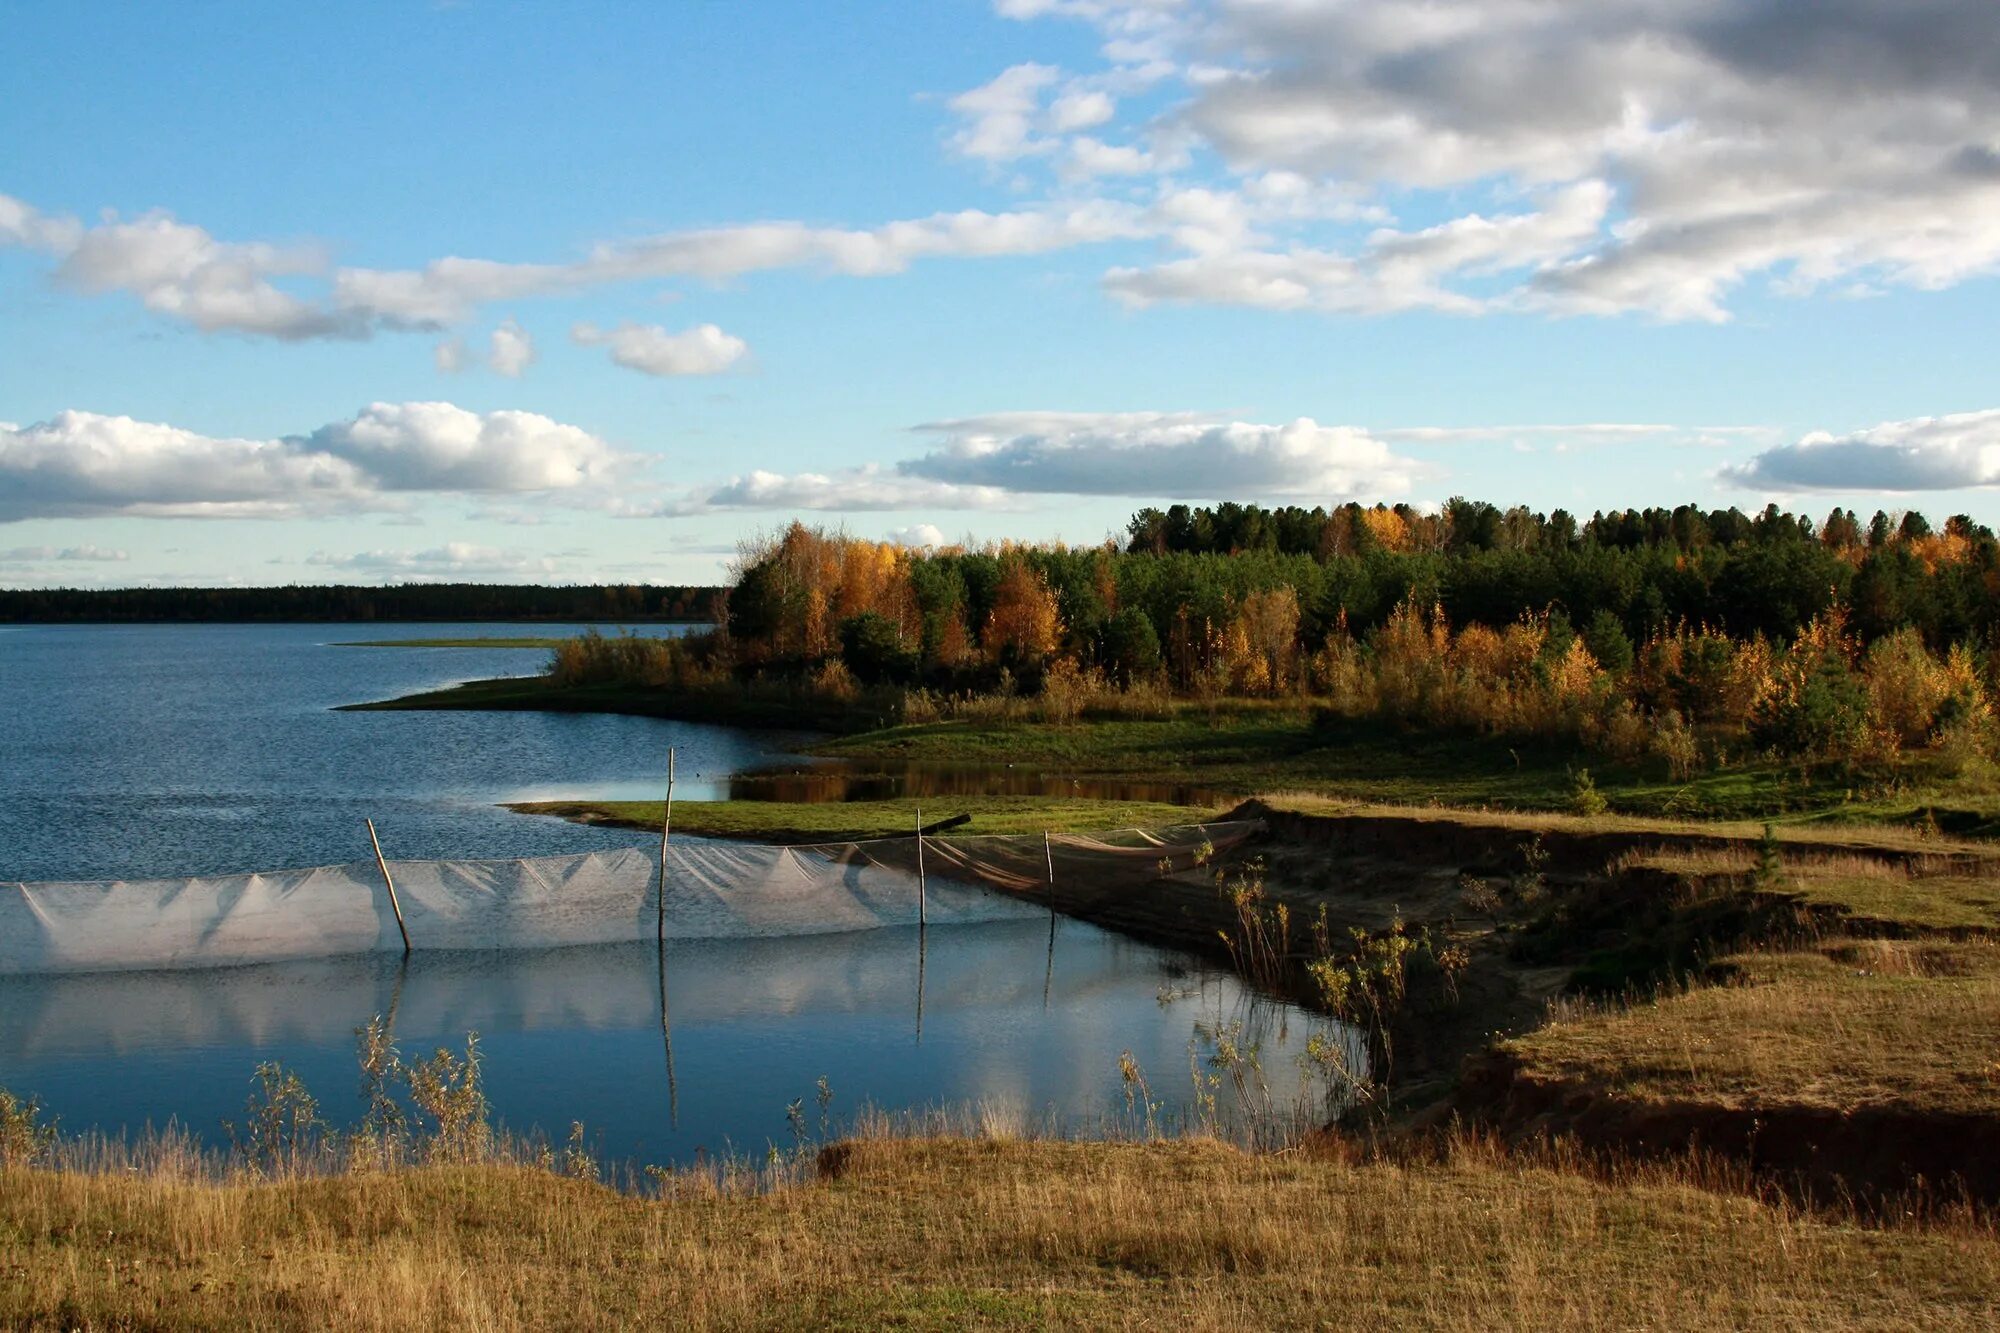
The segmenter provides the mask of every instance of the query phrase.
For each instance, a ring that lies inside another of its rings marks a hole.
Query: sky
[[[901,3],[437,3],[0,5],[0,587],[476,581],[684,583],[723,579],[741,541],[799,518],[875,540],[1102,542],[1147,504],[1441,502],[1452,495],[1576,512],[1659,504],[2000,515],[2000,6],[1985,0],[906,0]]]

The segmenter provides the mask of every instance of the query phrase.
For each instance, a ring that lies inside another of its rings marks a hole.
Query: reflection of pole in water
[[[670,1120],[672,1128],[678,1129],[678,1111],[677,1084],[672,1049],[667,985],[666,952],[662,941],[658,956],[658,974],[664,1050],[670,1103]]]
[[[405,953],[400,959],[392,989],[386,1020],[389,1039],[393,1042],[395,1033],[398,1013],[409,966],[409,954]]]
[[[1049,892],[1049,933],[1044,994],[1044,1010],[1049,1009],[1051,997],[1057,920],[1055,893],[1055,881],[1050,834],[1045,830],[1044,838]]]
[[[919,936],[919,955],[917,975],[916,1032],[916,1044],[921,1045],[925,980],[925,965],[927,949],[927,929],[920,925]]]

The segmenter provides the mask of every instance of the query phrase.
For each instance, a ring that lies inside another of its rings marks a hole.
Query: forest
[[[1269,509],[1233,504],[1140,511],[1123,541],[1092,547],[1020,545],[916,550],[796,525],[746,545],[724,619],[714,633],[673,646],[586,640],[557,654],[556,682],[673,685],[788,680],[823,698],[866,698],[873,712],[911,722],[965,714],[1006,698],[1041,719],[1166,710],[1181,699],[1260,698],[1306,700],[1327,716],[1575,741],[1622,759],[1660,759],[1677,775],[1750,750],[1828,760],[1927,748],[1982,754],[1992,746],[2000,551],[1990,530],[1960,515],[1935,528],[1918,512],[1860,518],[1839,508],[1819,522],[1770,507],[1755,515],[1690,507],[1599,513],[1586,520],[1455,499],[1431,513],[1404,506]]]

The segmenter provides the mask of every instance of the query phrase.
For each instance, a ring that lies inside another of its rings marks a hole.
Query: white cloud
[[[1114,67],[1143,48],[1170,65],[1189,97],[1153,129],[1180,128],[1220,154],[1226,172],[1244,181],[1274,172],[1365,191],[1446,220],[1388,251],[1306,236],[1111,274],[1112,291],[1134,301],[1183,300],[1364,311],[1420,305],[1469,311],[1538,307],[1564,313],[1642,312],[1665,319],[1724,320],[1738,291],[1758,279],[1780,294],[1950,285],[2000,268],[2000,7],[1987,0],[1820,0],[1593,0],[1589,5],[1508,0],[1381,0],[1368,4],[1280,0],[1002,0],[1003,15],[1072,17],[1099,25]],[[1463,210],[1461,199],[1555,198],[1584,187],[1606,191],[1609,206],[1556,218],[1523,214],[1513,227]],[[1376,271],[1399,256],[1418,265],[1414,283]],[[1467,255],[1484,244],[1498,247],[1486,271]],[[1459,281],[1484,272],[1506,275],[1484,285]]]
[[[580,345],[608,345],[611,360],[620,366],[657,376],[703,376],[723,373],[741,360],[749,351],[747,343],[712,324],[703,324],[675,334],[660,326],[627,323],[606,331],[584,322],[572,329],[572,339]]]
[[[605,489],[631,462],[588,432],[532,413],[505,411],[478,414],[447,403],[376,403],[346,421],[328,424],[306,436],[271,439],[216,438],[164,424],[80,411],[63,411],[47,421],[0,431],[0,522],[37,517],[115,514],[176,517],[243,517],[393,507],[399,494],[452,492],[486,494],[570,493],[580,495]]]
[[[435,581],[543,578],[560,574],[564,566],[558,560],[513,549],[503,549],[456,541],[423,550],[370,550],[338,555],[318,551],[304,561],[308,566],[346,571],[381,578],[393,577],[409,581]]]
[[[1721,469],[1722,479],[1738,486],[1780,493],[1829,490],[1883,492],[1949,490],[2000,485],[2000,408],[1884,423],[1843,436],[1816,431],[1791,444],[1764,451],[1745,463]]]
[[[22,247],[64,255],[74,248],[82,231],[81,225],[73,218],[52,217],[11,196],[0,194],[0,247]]]
[[[1430,469],[1420,462],[1395,455],[1384,441],[1357,427],[1323,426],[1307,417],[1283,424],[1234,422],[1192,413],[1079,413],[1021,412],[935,422],[917,428],[943,438],[943,447],[899,465],[905,475],[963,486],[988,486],[1005,492],[1189,499],[1290,497],[1332,500],[1402,494]]]
[[[570,490],[610,482],[627,461],[590,432],[534,413],[508,410],[478,413],[445,402],[375,403],[348,420],[321,427],[302,443],[360,467],[384,491],[449,491],[499,494]]]
[[[31,546],[18,546],[0,551],[0,563],[83,562],[126,562],[130,560],[129,553],[121,549],[101,548],[92,544],[61,548],[49,545]]]
[[[1272,309],[1313,309],[1366,314],[1423,308],[1467,315],[1520,304],[1519,294],[1505,289],[1497,296],[1474,295],[1453,284],[1460,280],[1541,271],[1593,239],[1612,199],[1604,182],[1585,181],[1547,195],[1536,210],[1489,217],[1471,213],[1414,233],[1381,227],[1352,253],[1299,248],[1279,252],[1249,245],[1247,212],[1223,230],[1211,223],[1184,224],[1177,233],[1191,256],[1152,267],[1112,269],[1105,277],[1106,290],[1129,304],[1140,307],[1164,302],[1244,305]],[[1241,206],[1235,196],[1210,193],[1220,209]]]
[[[811,473],[782,474],[761,470],[748,473],[706,493],[682,512],[696,512],[715,509],[739,509],[838,512],[868,512],[918,509],[977,510],[1019,508],[1019,502],[1000,487],[932,480],[872,464],[827,474]]]
[[[437,342],[433,351],[434,364],[440,373],[449,374],[461,373],[468,367],[470,352],[464,338],[454,337]]]
[[[1073,138],[1066,147],[1063,168],[1064,175],[1071,179],[1113,176],[1133,176],[1150,174],[1160,169],[1161,161],[1152,152],[1129,145],[1113,145],[1086,135]]]
[[[537,358],[537,352],[532,338],[522,326],[512,319],[508,319],[495,328],[490,336],[488,364],[496,373],[509,378],[518,378]]]
[[[911,526],[891,530],[886,536],[886,540],[893,544],[914,548],[934,548],[946,545],[945,534],[936,526],[929,523],[919,523]]]
[[[46,217],[20,201],[0,195],[0,246],[40,248],[60,257],[56,277],[67,286],[89,293],[127,292],[151,310],[209,332],[229,331],[289,340],[368,337],[381,328],[437,330],[468,322],[484,304],[572,293],[590,288],[672,278],[721,281],[760,271],[807,267],[852,276],[898,274],[918,259],[1028,255],[1146,235],[1139,208],[1115,200],[1085,199],[998,213],[964,209],[855,229],[776,221],[663,233],[597,246],[583,259],[562,263],[521,263],[449,256],[409,271],[331,266],[321,249],[219,241],[202,228],[157,211],[130,221],[110,220],[88,228]],[[436,352],[441,368],[464,364],[465,358],[450,350]]]
[[[967,122],[953,137],[952,145],[961,155],[989,161],[1002,162],[1049,150],[1054,144],[1034,134],[1044,92],[1060,79],[1060,70],[1033,62],[1011,66],[988,83],[953,97],[947,105]]]
[[[129,221],[110,221],[81,231],[67,250],[56,274],[61,283],[89,293],[128,291],[151,311],[183,320],[204,332],[235,331],[288,340],[363,336],[366,320],[351,312],[329,310],[278,287],[272,278],[319,274],[326,268],[325,256],[315,248],[220,242],[203,229],[155,211]]]
[[[1109,94],[1099,89],[1075,88],[1060,95],[1049,105],[1048,120],[1050,129],[1060,135],[1097,127],[1110,121],[1116,113],[1116,103]]]

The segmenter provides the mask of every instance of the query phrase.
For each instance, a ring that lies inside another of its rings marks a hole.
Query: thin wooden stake
[[[373,848],[402,938],[405,957],[411,952],[411,944],[394,882],[381,848],[375,827],[371,818],[365,820]]]
[[[1057,920],[1054,873],[1050,835],[1045,829],[1045,856],[1048,868],[1049,900],[1049,935],[1047,961],[1045,973],[1044,1004],[1045,1012],[1049,1007],[1052,990],[1054,954]]]
[[[664,808],[657,891],[657,928],[659,941],[664,944],[665,895],[667,861],[670,833],[675,766],[675,751],[671,746],[668,753],[668,771],[667,790]]]
[[[923,822],[920,804],[916,811],[916,851],[919,888],[920,930],[927,929],[927,897],[923,851]]]
[[[1055,875],[1053,863],[1051,840],[1049,832],[1045,830],[1044,838],[1045,846],[1045,856],[1047,864],[1047,881],[1049,889],[1049,901],[1052,917],[1055,911]]]

